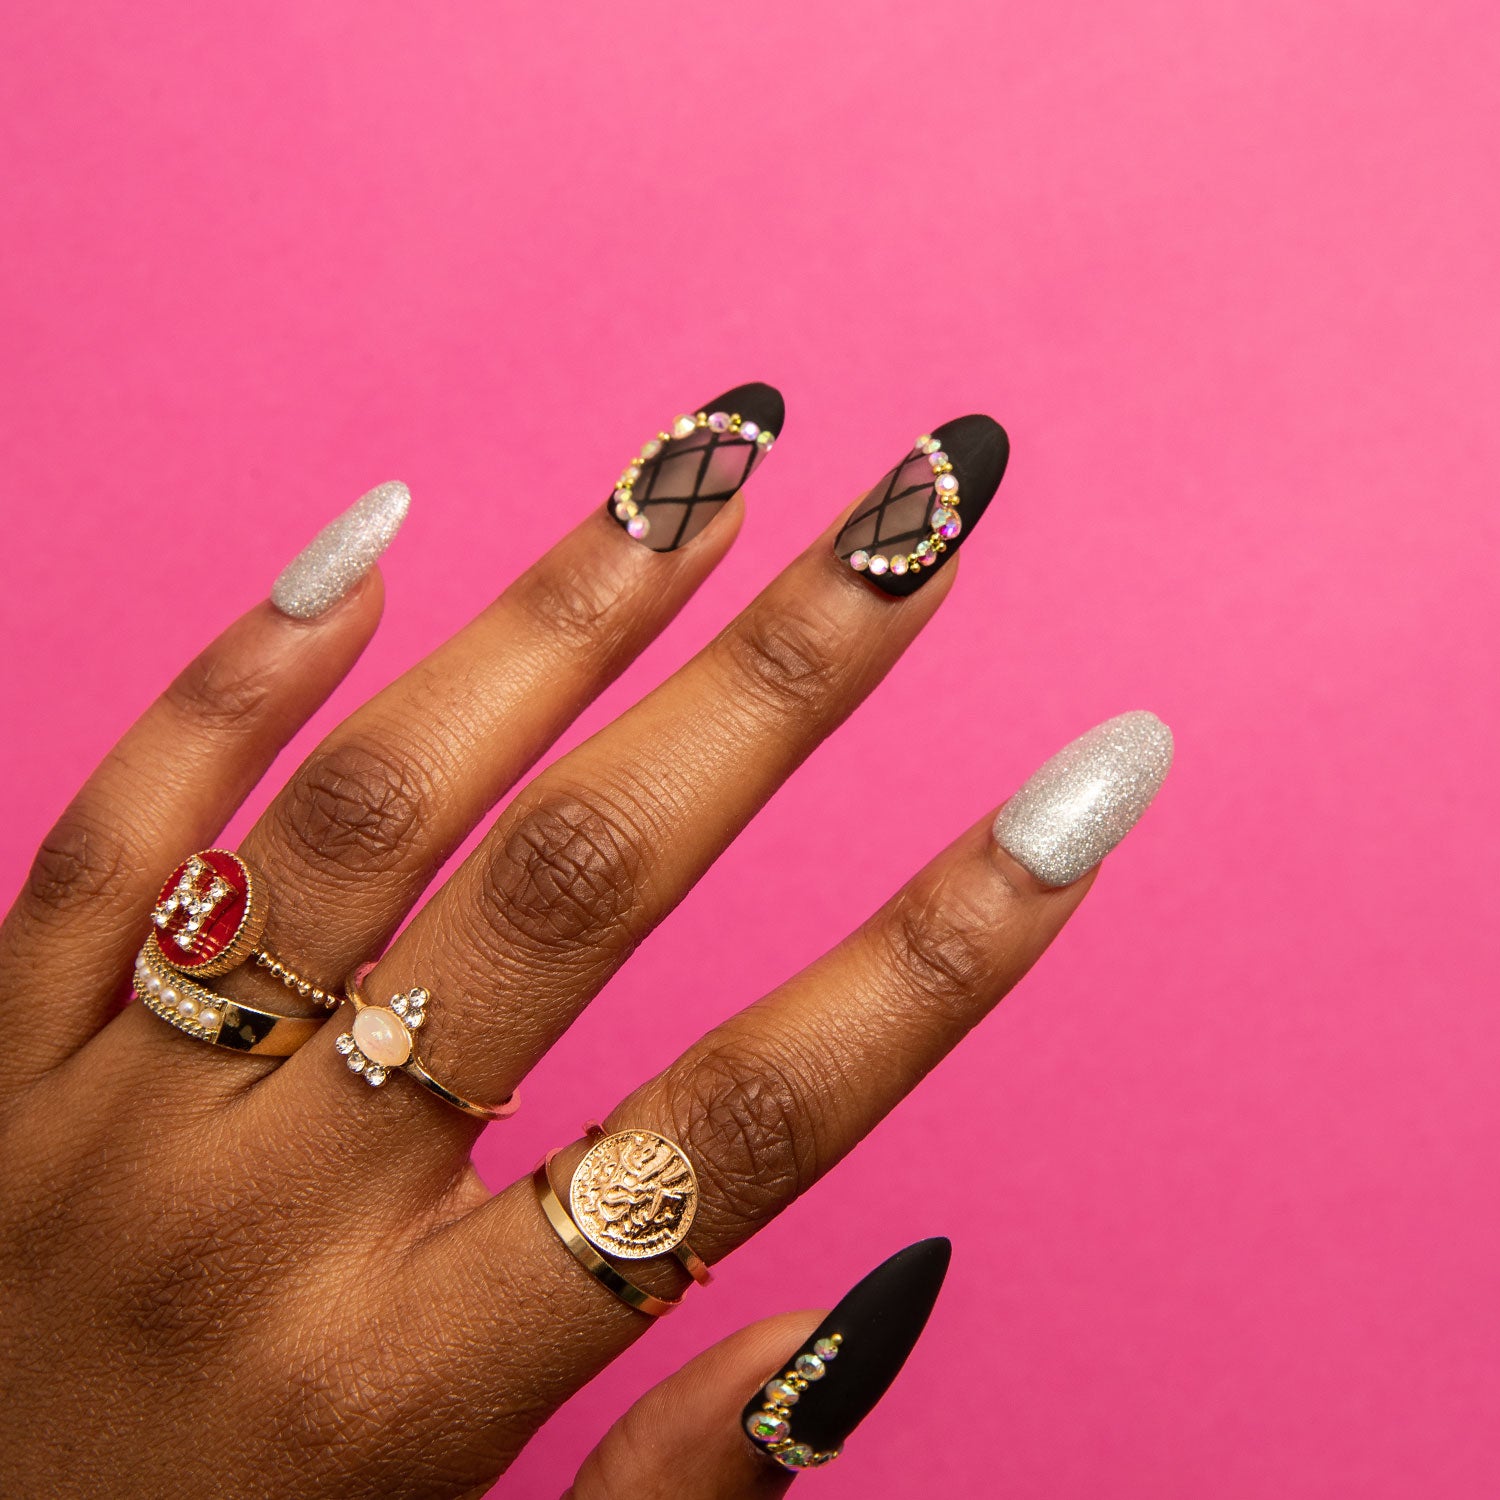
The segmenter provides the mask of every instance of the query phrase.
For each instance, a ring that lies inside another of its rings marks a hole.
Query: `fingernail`
[[[765,383],[752,383],[733,388],[696,411],[681,414],[647,442],[625,468],[606,507],[609,515],[631,536],[656,552],[671,552],[696,538],[748,479],[772,447],[784,424],[784,402],[780,392]]]
[[[992,828],[995,840],[1045,886],[1062,887],[1072,883],[1100,862],[1124,838],[1154,799],[1173,761],[1173,737],[1169,728],[1149,711],[1132,711],[1108,720],[1085,733],[1048,760],[1001,809]]]
[[[284,615],[307,620],[322,614],[346,595],[366,574],[393,540],[407,514],[411,497],[405,484],[390,481],[369,491],[320,532],[281,572],[271,590],[271,601]]]
[[[1005,430],[989,416],[969,415],[949,422],[918,438],[911,451],[863,498],[835,540],[835,554],[886,594],[904,596],[916,591],[951,558],[983,515],[1004,474],[1010,450]]]
[[[885,1261],[851,1290],[803,1345],[743,1409],[741,1422],[748,1435],[782,1466],[797,1471],[831,1461],[857,1426],[869,1415],[896,1377],[921,1334],[941,1288],[951,1259],[951,1243],[937,1236],[913,1244]]]

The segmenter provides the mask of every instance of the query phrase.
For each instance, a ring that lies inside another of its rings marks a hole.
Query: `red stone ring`
[[[153,1013],[194,1037],[226,1048],[274,1056],[289,1056],[321,1029],[320,1018],[302,1015],[286,1015],[231,1001],[206,983],[252,959],[290,989],[331,1009],[339,1000],[283,963],[261,943],[270,909],[266,878],[245,859],[227,850],[209,849],[190,855],[167,879],[152,914],[153,928],[135,963],[134,993]]]
[[[341,998],[306,979],[260,943],[270,911],[267,884],[262,873],[239,855],[222,849],[207,849],[191,855],[170,874],[152,914],[154,937],[162,959],[178,973],[199,981],[222,975],[252,959],[289,989],[332,1010]]]

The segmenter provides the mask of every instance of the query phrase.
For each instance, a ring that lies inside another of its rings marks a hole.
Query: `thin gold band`
[[[585,1270],[621,1301],[638,1311],[653,1317],[659,1317],[679,1306],[682,1300],[657,1297],[632,1283],[612,1267],[582,1235],[567,1212],[551,1184],[549,1169],[556,1152],[552,1150],[534,1172],[533,1181],[537,1197],[550,1225],[562,1243]]]
[[[467,1099],[454,1092],[431,1076],[419,1059],[413,1034],[411,1052],[406,1062],[396,1066],[443,1102],[469,1116],[486,1122],[507,1118],[519,1108],[519,1093],[514,1093],[498,1105],[488,1106]],[[345,997],[358,1013],[366,1008],[385,1009],[387,1007],[372,1007],[363,990],[363,981],[376,965],[372,962],[360,966],[346,981]]]
[[[292,1055],[322,1028],[323,1018],[283,1015],[236,1002],[184,975],[167,962],[154,933],[149,935],[136,963],[135,991],[144,1005],[162,1019],[195,1038],[226,1049],[263,1056],[284,1057]],[[191,1001],[190,1009],[183,1009],[183,1001]]]

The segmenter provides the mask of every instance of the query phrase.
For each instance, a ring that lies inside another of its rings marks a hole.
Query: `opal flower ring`
[[[507,1118],[520,1106],[517,1093],[495,1106],[475,1103],[449,1089],[430,1074],[421,1061],[417,1048],[417,1034],[430,1016],[432,997],[426,989],[418,985],[398,994],[384,1005],[371,1004],[362,986],[375,965],[369,962],[355,971],[345,985],[345,997],[356,1012],[350,1029],[337,1036],[335,1046],[350,1070],[372,1087],[381,1087],[393,1071],[401,1070],[445,1103],[474,1118],[486,1121]]]

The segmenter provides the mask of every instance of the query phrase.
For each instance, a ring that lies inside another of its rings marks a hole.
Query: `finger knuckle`
[[[27,889],[31,904],[42,911],[63,914],[85,906],[118,897],[129,883],[134,861],[120,833],[76,804],[65,812],[44,839],[36,853],[28,877]]]
[[[757,1041],[730,1029],[709,1040],[690,1059],[672,1094],[673,1126],[688,1143],[702,1180],[706,1209],[732,1233],[767,1221],[804,1191],[816,1176],[816,1118],[811,1102],[816,1091],[788,1051],[772,1052]]]
[[[545,638],[569,650],[600,650],[608,647],[619,635],[624,626],[619,607],[623,593],[620,579],[612,569],[596,565],[586,567],[560,557],[552,557],[517,581],[518,600],[540,628]]]
[[[627,798],[611,795],[603,789],[554,784],[538,791],[512,815],[498,851],[487,868],[482,903],[490,926],[509,941],[519,941],[529,950],[565,951],[633,943],[632,917],[640,905],[644,857],[640,815]]]
[[[262,717],[277,688],[277,672],[266,663],[226,649],[211,647],[192,661],[167,688],[163,697],[168,706],[199,730],[211,734],[242,733]]]
[[[306,863],[323,872],[379,873],[400,864],[405,849],[419,836],[431,796],[416,763],[385,746],[357,737],[316,752],[289,785],[278,804],[277,821],[280,833]]]
[[[778,598],[758,601],[718,639],[719,652],[726,658],[738,691],[748,694],[751,702],[780,716],[807,710],[834,697],[849,667],[850,655],[842,649],[842,632],[832,612],[809,601]]]
[[[916,994],[942,1010],[969,1009],[975,996],[988,990],[996,965],[997,935],[1006,926],[1003,904],[983,896],[955,881],[938,881],[913,891],[898,903],[890,920],[881,929],[890,964],[905,990]]]

